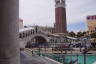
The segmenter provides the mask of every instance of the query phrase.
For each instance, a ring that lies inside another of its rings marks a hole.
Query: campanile
[[[55,29],[55,33],[66,33],[67,32],[66,19],[66,13],[65,0],[55,0],[55,26],[54,24]]]

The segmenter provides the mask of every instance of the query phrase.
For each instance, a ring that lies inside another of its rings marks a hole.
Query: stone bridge
[[[58,35],[54,35],[46,32],[38,31],[37,31],[32,28],[23,28],[25,29],[20,29],[19,32],[19,36],[20,44],[20,48],[25,48],[25,46],[29,43],[37,43],[35,42],[40,43],[42,43],[40,44],[45,43],[50,44],[57,41],[58,40],[59,42],[58,38],[59,36]]]
[[[73,41],[73,42],[78,39],[75,38],[69,37],[65,35],[65,36],[54,34],[46,32],[40,31],[35,30],[35,29],[31,27],[29,28],[24,28],[19,30],[19,36],[20,44],[20,48],[24,48],[28,45],[33,44],[37,44],[35,43],[40,44],[46,44],[53,47],[55,44],[62,43],[67,43],[65,42],[69,43]]]

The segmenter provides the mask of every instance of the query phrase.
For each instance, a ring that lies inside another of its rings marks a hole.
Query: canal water
[[[78,64],[84,64],[84,55],[82,54],[50,54],[52,53],[48,54],[49,53],[45,54],[41,54],[41,55],[46,56],[57,61],[61,62],[62,63],[66,62],[66,64],[68,64],[72,61],[78,60]],[[86,64],[94,64],[96,61],[96,54],[86,54]],[[74,64],[75,64],[75,63],[74,62]]]
[[[78,55],[67,55],[65,56],[66,60],[66,61],[68,64],[71,60],[76,61],[74,60],[78,59],[78,64],[84,64],[84,55],[83,55],[79,54],[81,55],[76,56]],[[96,62],[96,55],[94,54],[95,55],[87,54],[86,55],[86,64],[92,64]]]

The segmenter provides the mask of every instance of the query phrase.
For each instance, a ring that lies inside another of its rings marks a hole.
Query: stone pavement
[[[61,64],[61,63],[54,61],[53,62],[51,58],[51,60],[44,57],[36,56],[31,56],[31,57],[27,55],[27,54],[22,51],[20,54],[21,60],[21,64]]]

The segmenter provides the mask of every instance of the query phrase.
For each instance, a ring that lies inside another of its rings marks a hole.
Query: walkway
[[[22,51],[20,54],[21,58],[21,64],[62,64],[51,59],[45,57],[35,56],[31,56],[31,57],[26,54],[26,53]]]

